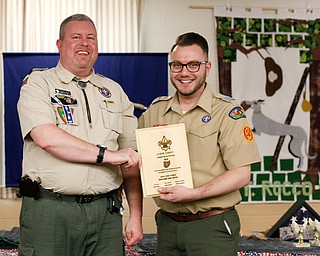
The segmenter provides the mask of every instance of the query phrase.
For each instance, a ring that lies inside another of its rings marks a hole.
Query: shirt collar
[[[82,80],[89,81],[94,84],[98,83],[97,82],[94,75],[93,75],[95,72],[93,68],[93,72],[88,77],[84,78],[78,78],[72,73],[63,67],[60,61],[59,60],[58,66],[57,64],[56,71],[58,76],[62,82],[67,84],[71,82],[71,81],[75,79],[76,80]]]
[[[213,93],[207,84],[206,82],[205,87],[205,88],[199,99],[197,103],[193,108],[195,108],[198,106],[202,108],[204,110],[209,113],[211,113],[211,110]],[[168,103],[166,108],[164,114],[168,112],[171,108],[171,110],[176,112],[182,114],[181,109],[179,103],[178,96],[177,92],[176,92],[173,97]]]
[[[199,99],[198,103],[195,105],[200,107],[204,110],[209,113],[211,113],[212,102],[213,94],[213,93],[210,87],[209,87],[206,82],[205,87],[205,88]]]

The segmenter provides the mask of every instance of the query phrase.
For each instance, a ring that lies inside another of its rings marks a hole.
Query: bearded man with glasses
[[[211,63],[208,59],[208,44],[205,38],[195,32],[179,35],[170,52],[170,81],[176,89],[176,93],[172,96],[158,97],[151,105],[147,111],[143,113],[139,120],[139,128],[185,123],[194,189],[182,186],[162,187],[158,189],[160,196],[153,199],[161,209],[156,213],[157,233],[157,256],[199,256],[236,256],[239,241],[240,225],[239,217],[235,207],[241,200],[239,189],[247,185],[250,180],[251,165],[261,160],[255,141],[243,110],[231,97],[212,92],[206,81],[208,75],[211,68]]]

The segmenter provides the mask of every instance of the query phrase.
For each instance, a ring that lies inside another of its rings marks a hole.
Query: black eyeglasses
[[[171,71],[174,73],[178,73],[182,71],[184,66],[186,67],[189,72],[194,73],[199,71],[200,67],[201,64],[205,64],[209,61],[202,61],[198,62],[190,62],[186,64],[183,64],[179,62],[170,62],[168,63]]]

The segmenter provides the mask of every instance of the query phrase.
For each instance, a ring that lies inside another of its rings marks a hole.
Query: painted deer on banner
[[[288,149],[291,154],[295,157],[299,159],[298,169],[302,167],[304,162],[304,158],[302,150],[302,145],[304,144],[306,156],[310,159],[315,159],[318,155],[311,156],[308,154],[307,143],[308,138],[306,133],[302,127],[285,124],[280,123],[273,120],[264,115],[261,110],[261,105],[264,104],[264,100],[256,100],[254,101],[243,101],[241,104],[245,111],[246,110],[251,107],[253,110],[252,122],[253,124],[253,129],[252,129],[255,134],[259,135],[263,133],[273,136],[286,136],[286,135],[290,136],[290,140],[288,144]]]

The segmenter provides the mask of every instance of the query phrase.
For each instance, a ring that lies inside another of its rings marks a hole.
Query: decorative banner
[[[252,177],[250,185],[242,189],[243,202],[253,203],[258,202],[293,202],[299,199],[314,201],[320,201],[319,173],[320,161],[320,110],[319,106],[320,76],[320,49],[319,42],[320,20],[314,19],[304,11],[305,15],[292,11],[274,10],[274,13],[265,13],[261,10],[250,9],[228,10],[224,8],[215,8],[216,29],[220,87],[220,92],[233,97],[242,105],[253,131],[263,160],[260,164],[252,165]]]

